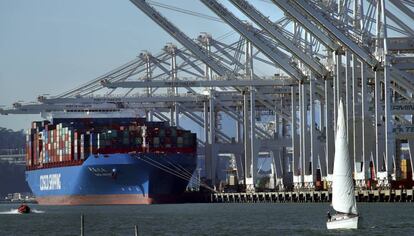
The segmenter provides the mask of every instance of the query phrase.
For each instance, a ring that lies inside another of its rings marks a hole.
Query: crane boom
[[[297,85],[291,80],[286,80],[276,79],[268,80],[258,79],[256,80],[217,80],[207,81],[193,80],[163,81],[137,81],[115,82],[103,82],[104,86],[110,88],[144,88],[149,86],[154,87],[161,87],[165,88],[174,87],[236,87],[253,86],[257,87],[262,86],[283,86],[281,87]]]
[[[216,73],[220,76],[226,77],[230,77],[232,75],[232,71],[227,68],[209,54],[206,50],[196,43],[167,19],[152,7],[144,0],[129,0],[137,7],[149,17],[185,47],[190,50],[193,54],[206,64]]]
[[[340,45],[336,42],[319,28],[315,25],[306,17],[295,7],[291,4],[289,0],[272,0],[272,2],[285,12],[288,16],[289,15],[302,25],[305,28],[310,32],[317,38],[327,47],[331,49],[333,51],[340,49]]]
[[[364,61],[373,68],[377,66],[378,62],[373,56],[373,55],[353,41],[340,30],[330,21],[324,17],[324,14],[318,9],[312,6],[306,1],[298,0],[293,2],[302,9],[304,12],[320,26],[324,28],[334,37],[348,48],[362,60]]]
[[[293,54],[300,60],[304,63],[317,74],[323,77],[327,76],[329,72],[322,64],[318,62],[308,54],[307,54],[296,45],[288,38],[282,33],[278,25],[275,24],[266,17],[247,1],[245,0],[230,0],[230,2],[243,12],[252,20],[257,24],[262,27],[262,29],[266,31],[276,40],[284,46]]]
[[[234,29],[249,40],[252,44],[276,64],[282,68],[288,75],[300,81],[301,81],[306,77],[299,69],[292,65],[288,56],[281,51],[273,45],[274,43],[264,37],[258,30],[251,26],[246,25],[225,7],[221,4],[215,0],[199,0],[204,4],[230,25]]]

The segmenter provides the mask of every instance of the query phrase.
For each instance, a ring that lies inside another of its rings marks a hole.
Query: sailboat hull
[[[327,222],[327,229],[358,229],[359,223],[359,216],[349,215],[334,215],[331,220]]]

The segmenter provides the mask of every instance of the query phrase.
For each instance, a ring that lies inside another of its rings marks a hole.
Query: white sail
[[[342,100],[341,101],[338,109],[337,128],[335,143],[335,150],[334,165],[332,185],[332,205],[334,209],[338,212],[350,214],[357,214],[356,202],[354,194],[354,187],[352,173],[351,161],[349,157],[348,145],[347,138],[347,133],[344,115],[344,110]]]

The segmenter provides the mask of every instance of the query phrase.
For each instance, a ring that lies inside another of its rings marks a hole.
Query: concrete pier
[[[296,202],[330,202],[332,194],[330,191],[294,191],[290,192],[268,192],[246,193],[217,193],[211,194],[211,202],[214,203],[273,203]],[[413,202],[413,189],[401,189],[393,190],[387,189],[385,190],[355,190],[355,196],[358,202]]]

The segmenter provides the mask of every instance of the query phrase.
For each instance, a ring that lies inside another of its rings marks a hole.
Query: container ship
[[[191,176],[196,167],[197,159],[196,153],[197,149],[196,134],[170,126],[164,122],[149,122],[142,118],[57,118],[33,123],[31,128],[27,132],[26,179],[39,204],[50,205],[95,205],[118,204],[147,204],[176,202],[187,187],[189,179],[182,176]]]

